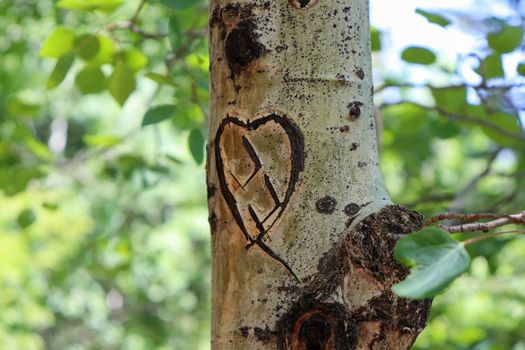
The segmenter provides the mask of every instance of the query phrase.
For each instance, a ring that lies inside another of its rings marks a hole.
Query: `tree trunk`
[[[246,0],[235,2],[212,0],[210,10],[211,102],[210,136],[208,147],[208,191],[213,254],[212,349],[409,349],[426,322],[431,301],[410,301],[393,296],[389,288],[408,272],[394,261],[392,252],[396,242],[402,235],[420,229],[421,215],[392,204],[384,187],[379,169],[373,112],[368,0]]]

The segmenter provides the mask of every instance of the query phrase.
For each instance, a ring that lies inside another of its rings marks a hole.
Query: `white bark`
[[[355,264],[343,255],[338,262],[333,258],[343,250],[355,257],[362,253],[354,246],[342,247],[344,239],[361,230],[357,225],[370,215],[391,204],[383,184],[379,168],[372,98],[372,81],[367,0],[273,0],[247,0],[235,2],[212,0],[210,10],[211,99],[210,141],[208,147],[208,174],[210,221],[213,235],[213,349],[325,349],[346,348],[383,349],[381,324],[367,318],[356,322],[356,310],[366,308],[371,299],[385,294],[394,279],[380,280],[363,263]],[[332,276],[338,285],[328,287],[323,277],[339,265],[345,272],[340,276]],[[355,343],[347,339],[343,348],[337,328],[343,327],[347,338],[356,337]],[[401,221],[418,221],[402,210]],[[309,339],[305,332],[316,335],[316,340]],[[413,229],[404,225],[402,231]],[[411,343],[413,335],[406,342]]]

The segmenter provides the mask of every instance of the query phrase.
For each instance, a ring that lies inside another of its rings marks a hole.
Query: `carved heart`
[[[286,117],[275,114],[271,114],[254,120],[244,122],[238,118],[229,116],[223,120],[218,129],[215,140],[216,164],[221,191],[227,203],[236,222],[244,234],[248,242],[260,245],[268,233],[283,214],[295,189],[296,184],[304,165],[304,144],[303,137],[299,129],[291,120]]]

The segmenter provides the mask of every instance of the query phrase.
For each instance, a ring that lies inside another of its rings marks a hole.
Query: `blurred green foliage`
[[[208,103],[207,3],[203,0],[152,0],[147,2],[114,0],[0,0],[0,254],[0,349],[209,349],[210,259],[203,163]],[[378,112],[383,121],[381,158],[385,179],[394,200],[429,215],[445,211],[510,213],[525,209],[525,139],[519,114],[524,102],[521,14],[508,18],[473,18],[487,29],[475,34],[483,42],[470,67],[480,80],[473,85],[462,74],[463,57],[454,62],[445,61],[431,46],[409,48],[398,55],[408,62],[404,71],[391,75],[377,58],[389,47],[381,44],[381,31],[373,30]],[[419,349],[525,350],[525,241],[519,237],[508,236],[468,246],[473,262],[468,273],[435,301],[431,323],[414,348]],[[417,12],[435,24],[448,28],[457,25],[451,16],[421,9]],[[414,65],[432,72],[432,80],[415,82],[403,79]],[[502,63],[513,57],[513,71]]]

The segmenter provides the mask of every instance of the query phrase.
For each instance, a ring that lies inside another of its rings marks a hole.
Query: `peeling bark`
[[[400,236],[421,228],[421,218],[418,214],[392,204],[383,185],[378,162],[375,123],[373,114],[368,5],[367,0],[245,0],[236,2],[212,0],[210,6],[211,102],[210,137],[208,147],[208,194],[213,255],[212,349],[409,349],[426,322],[431,301],[410,301],[396,297],[389,288],[408,272],[393,260],[392,251]]]

